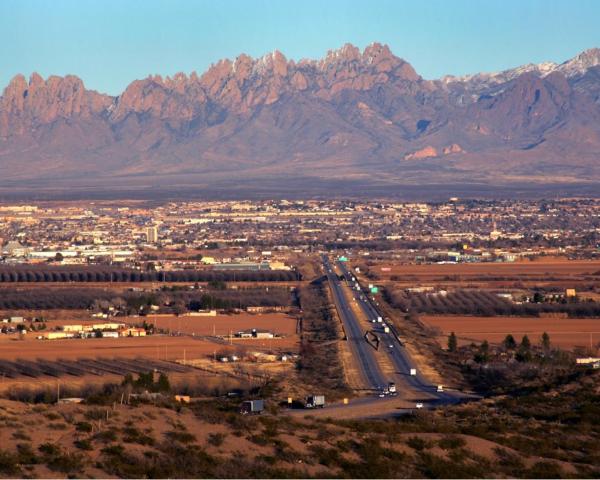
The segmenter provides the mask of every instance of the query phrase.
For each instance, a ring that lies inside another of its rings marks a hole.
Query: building
[[[127,328],[119,331],[120,336],[125,337],[139,337],[146,336],[146,330],[142,328],[130,327],[132,328]]]
[[[146,237],[147,243],[157,243],[158,239],[158,230],[157,226],[153,225],[146,228]]]

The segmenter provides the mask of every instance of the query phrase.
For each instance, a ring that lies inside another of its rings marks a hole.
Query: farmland
[[[209,335],[228,336],[243,330],[257,329],[270,331],[282,336],[288,337],[296,334],[297,319],[289,315],[280,313],[254,314],[243,313],[231,315],[221,314],[214,316],[190,316],[152,315],[146,316],[146,322],[155,326],[155,328],[180,333],[205,336]],[[125,321],[130,320],[125,316]]]
[[[485,340],[493,344],[500,344],[509,333],[518,339],[525,335],[529,337],[533,343],[537,343],[544,332],[548,333],[553,346],[570,350],[576,347],[590,347],[590,338],[594,346],[600,341],[600,318],[580,319],[520,317],[443,316],[434,316],[426,315],[420,317],[423,324],[438,331],[436,337],[441,345],[445,346],[449,334],[454,331],[460,344],[475,342],[479,343]]]

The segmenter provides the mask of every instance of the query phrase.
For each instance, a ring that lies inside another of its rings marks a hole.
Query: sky
[[[552,61],[561,62],[588,48],[600,47],[600,0],[311,0],[0,0],[0,90],[19,72],[28,77],[34,70],[43,76],[73,74],[80,76],[88,88],[116,96],[132,81],[152,74],[171,75],[180,71],[201,73],[222,58],[234,58],[242,52],[257,57],[277,49],[289,58],[321,58],[329,51],[349,42],[363,48],[373,42],[387,43],[395,55],[405,59],[425,78],[432,79],[448,74],[460,75],[482,71],[496,71],[532,62]]]

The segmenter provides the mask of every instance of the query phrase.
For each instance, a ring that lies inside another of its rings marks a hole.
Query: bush
[[[428,442],[423,439],[419,437],[413,436],[412,436],[407,439],[407,445],[415,450],[420,451],[424,450],[425,448],[429,448],[430,446],[429,442]]]
[[[208,436],[208,443],[216,447],[221,446],[224,442],[225,437],[226,439],[226,434],[218,432],[216,433],[210,433]]]
[[[464,438],[457,436],[449,435],[445,436],[438,440],[438,446],[444,450],[457,449],[465,446],[466,442]]]

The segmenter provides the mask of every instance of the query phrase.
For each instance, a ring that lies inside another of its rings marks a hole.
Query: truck
[[[413,368],[411,369],[410,370],[410,375],[412,376],[416,376],[417,372],[417,370]]]
[[[393,394],[397,393],[397,391],[396,386],[394,382],[389,382],[388,385],[388,389],[391,394]]]
[[[325,397],[322,395],[311,395],[306,398],[305,408],[309,409],[316,408],[324,408],[325,404]]]
[[[259,399],[257,400],[251,400],[245,401],[241,404],[240,409],[240,413],[245,415],[250,414],[254,415],[255,414],[261,414],[264,409],[264,400]]]

